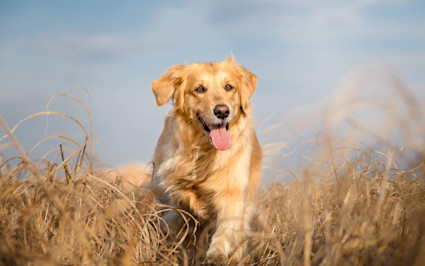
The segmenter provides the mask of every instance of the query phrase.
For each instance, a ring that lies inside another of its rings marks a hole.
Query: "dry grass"
[[[259,192],[254,230],[248,243],[249,253],[240,264],[266,265],[423,265],[425,258],[425,211],[424,154],[420,152],[414,153],[415,168],[401,171],[397,163],[406,151],[404,147],[384,153],[355,142],[335,140],[324,138],[316,141],[313,149],[315,154],[298,175],[286,184],[275,184],[269,188]],[[154,264],[166,265],[175,264],[198,264],[191,257],[191,250],[186,248],[184,239],[193,235],[192,216],[182,213],[188,224],[175,241],[168,240],[162,217],[168,207],[157,204],[149,191],[142,188],[124,189],[107,177],[111,171],[94,166],[90,132],[80,124],[85,135],[85,140],[79,142],[62,136],[50,136],[73,145],[59,146],[48,152],[52,159],[31,160],[13,136],[15,129],[9,130],[0,116],[0,121],[7,134],[0,141],[0,147],[7,148],[13,146],[22,154],[14,158],[0,158],[0,263],[10,265],[41,265]],[[37,115],[58,115],[78,123],[74,118],[47,110]],[[2,143],[9,139],[11,143]]]
[[[425,259],[425,189],[423,164],[414,171],[402,171],[392,168],[388,157],[374,151],[360,152],[356,149],[357,158],[348,159],[343,157],[335,158],[336,150],[332,150],[319,162],[314,162],[314,166],[307,167],[301,175],[286,185],[276,185],[262,193],[260,205],[265,218],[269,240],[265,236],[256,240],[259,244],[256,249],[261,255],[254,260],[260,264],[323,265],[411,265],[415,263],[422,266]]]

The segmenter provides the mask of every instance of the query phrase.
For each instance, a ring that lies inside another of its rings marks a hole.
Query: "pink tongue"
[[[232,138],[228,133],[226,130],[226,126],[224,123],[223,125],[217,126],[218,125],[209,126],[210,131],[209,135],[215,148],[222,151],[230,148],[232,143]]]

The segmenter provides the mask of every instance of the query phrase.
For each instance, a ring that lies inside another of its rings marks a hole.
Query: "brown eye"
[[[225,87],[226,92],[227,91],[230,91],[234,89],[234,87],[229,84],[228,83]]]
[[[204,86],[200,86],[196,88],[195,91],[195,92],[202,93],[206,92],[206,88],[202,87]]]

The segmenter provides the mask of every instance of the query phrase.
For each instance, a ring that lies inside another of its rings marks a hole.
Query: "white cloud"
[[[43,33],[35,37],[34,40],[29,40],[29,43],[34,43],[36,47],[45,53],[65,58],[71,61],[78,60],[91,61],[104,60],[110,58],[128,55],[135,51],[144,49],[147,45],[144,40],[131,35],[98,34],[85,34],[74,32],[65,32],[67,31],[59,33]]]

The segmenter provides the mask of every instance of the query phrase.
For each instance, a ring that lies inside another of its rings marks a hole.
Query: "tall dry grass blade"
[[[28,116],[21,120],[10,130],[8,130],[8,133],[2,137],[0,137],[0,141],[1,141],[5,138],[10,136],[8,135],[12,135],[15,130],[24,122],[35,117],[41,116],[44,115],[54,115],[67,118],[71,120],[77,124],[83,131],[86,137],[87,136],[88,136],[87,132],[85,128],[78,120],[73,117],[69,115],[64,114],[59,112],[52,112],[48,111],[50,112],[42,112],[36,113],[32,115]]]
[[[28,156],[18,141],[13,134],[14,129],[10,130],[8,126],[0,114],[0,124],[5,132],[7,134],[6,135],[0,138],[0,141],[5,138],[8,137],[10,138],[13,144],[20,154],[21,154],[23,162],[28,165],[29,170],[33,173],[35,177],[38,177],[38,172],[36,168],[33,164],[29,159]]]
[[[86,133],[86,139],[90,141],[90,146],[89,144],[90,150],[90,158],[94,158],[94,148],[92,143],[91,142],[92,139],[93,141],[93,125],[91,113],[89,109],[84,103],[83,101],[76,97],[70,94],[66,93],[61,93],[51,97],[46,105],[45,110],[45,112],[48,112],[50,106],[56,98],[63,97],[69,98],[75,101],[81,106],[83,107],[86,113],[89,120],[90,135],[88,136]],[[47,136],[48,124],[48,116],[46,113],[46,129],[45,136]],[[86,93],[88,96],[90,102],[90,94],[89,92],[86,88],[82,87],[82,88]],[[91,163],[90,168],[93,167]]]
[[[83,150],[80,152],[79,152],[77,157],[75,166],[74,171],[74,176],[71,178],[73,179],[77,176],[78,172],[81,168],[83,160],[85,156],[86,147],[87,147],[88,138],[86,136],[86,138],[85,142],[83,146]]]
[[[68,164],[64,163],[64,167],[66,179],[67,184],[69,184],[71,181],[71,177],[68,171],[67,165]],[[66,161],[65,160],[63,151],[62,147],[62,143],[59,144],[60,147],[62,162]]]
[[[8,137],[9,137],[17,150],[21,155],[22,157],[26,157],[27,156],[24,150],[17,140],[13,134],[13,130],[11,131],[6,123],[0,113],[0,124],[5,132],[7,134],[1,138],[0,137],[0,142],[3,138]]]

